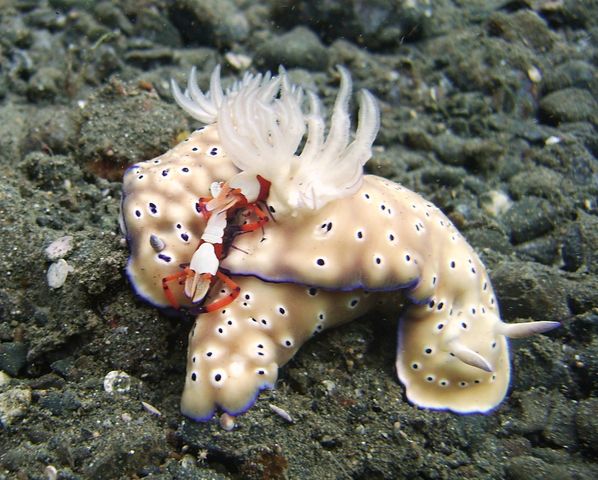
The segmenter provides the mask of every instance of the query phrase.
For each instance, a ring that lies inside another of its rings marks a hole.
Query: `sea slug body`
[[[185,93],[173,82],[174,98],[184,110],[207,126],[163,156],[131,167],[125,174],[121,223],[132,249],[127,271],[139,295],[158,306],[169,306],[162,282],[192,260],[207,223],[196,202],[209,194],[212,182],[251,187],[250,179],[263,178],[271,184],[265,203],[272,220],[260,228],[236,236],[219,265],[240,288],[240,295],[223,308],[199,316],[189,338],[186,381],[182,399],[182,413],[197,420],[208,420],[218,408],[234,416],[244,412],[254,403],[261,389],[274,387],[279,367],[285,364],[307,339],[322,330],[356,318],[377,307],[400,317],[396,368],[409,400],[418,406],[466,413],[487,411],[499,405],[507,391],[510,374],[507,339],[547,331],[559,325],[556,321],[509,325],[502,322],[489,278],[478,256],[443,213],[419,195],[391,181],[362,173],[379,126],[377,102],[367,90],[360,93],[358,124],[352,140],[348,104],[352,86],[347,70],[339,68],[341,84],[327,130],[319,98],[308,92],[308,110],[303,110],[304,91],[291,84],[284,69],[277,75],[248,75],[224,92],[218,67],[212,75],[209,93],[205,94],[197,87],[194,69]],[[212,302],[227,295],[227,289],[214,283],[204,302]],[[182,285],[172,285],[179,305],[193,307]],[[239,222],[246,221],[251,212],[237,217]],[[225,225],[225,234],[234,225]]]

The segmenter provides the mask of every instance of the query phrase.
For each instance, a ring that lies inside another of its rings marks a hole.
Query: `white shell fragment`
[[[144,401],[140,401],[144,409],[145,410],[149,413],[156,416],[160,417],[162,415],[161,411],[152,405]]]
[[[280,407],[277,406],[273,404],[269,404],[269,408],[276,414],[288,423],[293,424],[294,420],[288,412]]]
[[[537,84],[541,82],[543,77],[542,74],[541,70],[537,67],[533,65],[529,67],[527,71],[528,77],[532,82]]]
[[[32,401],[32,395],[31,390],[28,386],[24,388],[12,388],[0,393],[0,427],[6,428],[13,424],[17,419],[25,415]]]
[[[123,371],[115,370],[116,371],[111,371],[105,376],[103,384],[105,392],[112,394],[114,393],[118,394],[122,394],[127,393],[130,389],[131,385],[131,381],[130,377],[127,373]]]
[[[47,272],[47,282],[50,288],[55,289],[62,287],[66,280],[69,272],[74,271],[73,267],[68,264],[65,259],[60,258],[59,260],[51,264]]]
[[[545,145],[549,146],[552,145],[558,144],[561,142],[561,138],[557,136],[549,136],[545,141]]]
[[[491,190],[483,195],[480,200],[481,206],[486,213],[495,217],[499,217],[506,213],[511,208],[513,203],[507,193],[499,190]]]
[[[227,52],[225,55],[226,60],[231,66],[240,71],[246,70],[251,66],[252,62],[252,58],[248,56],[243,54],[239,54],[231,52]]]
[[[73,236],[68,235],[59,238],[55,240],[45,249],[45,253],[48,260],[53,261],[66,257],[69,254],[73,247]]]

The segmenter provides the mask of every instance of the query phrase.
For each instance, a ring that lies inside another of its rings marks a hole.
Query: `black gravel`
[[[95,2],[87,0],[4,0],[0,9],[0,258],[0,416],[0,479],[172,479],[598,479],[598,161],[598,72],[598,8],[594,0],[538,1],[384,1],[128,0]],[[319,92],[329,106],[337,87],[333,66],[343,64],[351,71],[356,88],[369,88],[381,102],[382,123],[375,156],[366,169],[405,184],[442,207],[482,256],[491,273],[505,320],[559,320],[563,327],[546,335],[511,342],[514,376],[507,400],[491,414],[466,416],[420,410],[408,404],[393,370],[397,319],[369,316],[308,343],[281,372],[276,391],[265,393],[231,433],[221,429],[217,421],[199,425],[182,417],[177,408],[184,377],[186,338],[192,319],[168,317],[135,297],[122,271],[128,254],[117,225],[122,173],[126,165],[158,155],[177,143],[192,123],[173,102],[167,85],[171,76],[182,82],[195,64],[203,87],[215,65],[221,63],[226,81],[241,76],[233,52],[260,70],[285,64],[294,81]],[[45,246],[64,235],[74,236],[74,247],[64,258],[73,269],[62,288],[49,290]],[[128,389],[122,394],[105,392],[104,378],[109,371],[124,371]],[[289,412],[295,421],[291,425],[273,413],[269,402]],[[490,207],[497,191],[507,200],[507,211]]]

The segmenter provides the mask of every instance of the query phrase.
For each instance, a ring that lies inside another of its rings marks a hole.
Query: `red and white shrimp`
[[[239,286],[220,269],[220,261],[226,254],[237,234],[254,231],[262,227],[269,219],[268,214],[257,205],[264,202],[268,196],[271,183],[260,176],[251,176],[240,172],[228,182],[215,182],[210,186],[211,197],[201,197],[198,201],[196,207],[207,219],[206,227],[201,237],[200,242],[189,263],[181,271],[163,278],[162,285],[166,298],[175,309],[181,308],[168,284],[175,281],[184,286],[184,293],[195,305],[203,301],[215,279],[219,280],[230,290],[228,295],[199,308],[199,313],[210,312],[224,307],[236,299],[240,292]],[[241,224],[235,223],[240,213],[245,220]],[[252,217],[256,221],[248,221]]]

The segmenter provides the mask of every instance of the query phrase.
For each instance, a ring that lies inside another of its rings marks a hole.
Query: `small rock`
[[[78,181],[82,175],[81,170],[75,165],[69,157],[57,154],[51,155],[38,151],[33,151],[25,156],[23,166],[27,173],[28,178],[33,182],[35,186],[43,190],[55,192],[65,190],[67,182],[73,183]],[[48,139],[41,130],[35,129],[33,134],[38,138]],[[24,148],[34,148],[30,145],[25,145]],[[46,144],[53,150],[49,143]],[[74,228],[70,224],[69,228]],[[53,122],[56,120],[47,120]]]
[[[352,1],[339,2],[329,1],[295,0],[291,2],[285,1],[272,2],[272,18],[278,23],[286,27],[298,24],[307,24],[328,42],[340,38],[346,38],[355,42],[368,44],[368,48],[377,49],[386,46],[394,46],[405,41],[420,39],[432,31],[431,20],[434,10],[431,6],[435,2],[414,0],[398,2],[391,2],[384,0]]]
[[[541,99],[539,105],[539,111],[540,119],[545,123],[551,125],[558,125],[565,122],[574,122],[589,121],[595,124],[598,123],[598,103],[589,91],[577,88],[568,88],[551,93]]]
[[[283,35],[275,37],[261,45],[256,52],[255,63],[264,68],[273,70],[278,68],[279,65],[283,65],[288,68],[305,68],[311,70],[323,70],[327,68],[328,64],[328,54],[326,48],[321,42],[317,35],[307,28],[303,27],[298,27]]]
[[[581,227],[578,223],[574,223],[568,226],[562,246],[562,257],[564,265],[564,269],[570,271],[577,271],[583,264],[583,252]]]
[[[568,480],[573,478],[564,468],[558,465],[552,465],[547,463],[540,459],[529,456],[520,456],[509,461],[506,466],[507,476],[510,480],[544,480],[548,478],[552,478],[562,480]]]
[[[33,379],[29,382],[29,385],[32,389],[37,390],[60,389],[64,388],[65,380],[61,377],[53,373],[49,373]]]
[[[576,413],[576,421],[577,433],[580,444],[585,448],[594,453],[594,455],[598,454],[598,415],[596,414],[598,411],[598,398],[590,398],[581,401]]]
[[[120,8],[107,1],[102,1],[96,4],[93,12],[95,17],[98,21],[114,30],[119,29],[127,35],[131,35],[133,32],[133,26],[129,20],[124,14]],[[143,9],[139,12],[141,17],[147,11],[153,11],[150,9]],[[136,17],[137,23],[139,22],[139,17]],[[163,19],[163,24],[167,22]]]
[[[54,98],[62,88],[62,84],[64,80],[64,73],[57,69],[52,67],[42,67],[30,78],[27,90],[27,96],[32,101],[48,100]]]
[[[558,204],[562,203],[563,187],[563,179],[562,175],[547,167],[532,167],[514,175],[509,181],[509,192],[514,199],[519,200],[524,197],[528,196],[532,196],[554,200],[553,203]]]
[[[26,363],[27,348],[25,344],[20,342],[7,342],[0,344],[0,370],[1,370],[12,376],[17,376]]]
[[[55,263],[51,264],[47,272],[47,281],[50,288],[55,289],[60,288],[65,282],[67,278],[69,272],[75,271],[65,260],[61,258]]]
[[[62,183],[66,177],[74,181],[77,168],[73,163],[71,158],[65,159],[61,154],[69,154],[69,145],[76,144],[78,129],[72,112],[67,107],[54,105],[37,108],[27,117],[26,126],[27,135],[22,144],[23,154],[28,154],[34,152],[38,154],[35,160],[31,159],[24,164],[29,175],[40,185],[50,187]],[[47,156],[46,152],[51,152],[51,156]],[[42,163],[37,166],[36,161]],[[56,154],[61,156],[55,159]]]
[[[138,36],[150,40],[155,44],[166,46],[173,48],[181,48],[181,37],[175,26],[169,20],[159,9],[143,8],[139,10],[134,26],[134,33]]]
[[[198,45],[209,45],[219,47],[228,47],[247,38],[249,31],[249,25],[244,15],[237,7],[233,0],[180,0],[176,2],[170,2],[169,18],[178,30],[184,42]]]
[[[485,212],[495,217],[503,216],[511,207],[513,203],[506,193],[498,190],[493,190],[483,194],[480,200],[481,205]]]
[[[443,163],[455,166],[466,166],[469,168],[487,172],[492,171],[496,166],[496,159],[504,154],[504,146],[494,141],[478,138],[464,139],[451,133],[445,133],[434,138],[434,142],[433,149]]]
[[[542,237],[526,242],[517,245],[515,249],[519,258],[536,262],[549,266],[557,264],[560,258],[559,255],[560,243],[555,238],[549,237]]]
[[[31,402],[31,390],[27,388],[15,388],[0,394],[0,424],[5,428],[9,426],[18,418],[24,416]]]
[[[169,48],[158,47],[160,48],[142,49],[131,50],[125,54],[125,58],[128,62],[145,69],[159,65],[172,63],[173,57],[173,50]]]
[[[45,250],[46,257],[51,261],[55,261],[66,257],[73,247],[73,237],[69,235],[58,238],[53,241]]]
[[[516,244],[532,240],[541,236],[552,230],[554,226],[555,211],[551,204],[546,200],[538,198],[527,197],[516,203],[506,212],[503,218],[505,223],[509,228],[512,242]]]
[[[598,245],[598,221],[594,215],[590,215],[581,211],[577,213],[578,218],[574,223],[570,224],[565,233],[562,244],[562,257],[564,264],[564,268],[569,271],[576,271],[583,268],[594,274],[598,272],[598,251],[595,246]]]
[[[570,285],[558,275],[554,275],[554,271],[550,268],[534,262],[504,261],[493,272],[493,281],[496,291],[497,297],[501,299],[501,309],[504,317],[508,320],[519,318],[534,318],[534,320],[545,320],[549,321],[566,319],[571,315],[569,307],[569,295]]]
[[[232,431],[236,425],[235,418],[227,413],[223,413],[219,418],[219,422],[222,429],[226,431]]]
[[[492,14],[487,23],[487,28],[490,34],[498,36],[512,43],[522,43],[532,49],[542,52],[549,50],[557,40],[557,36],[552,32],[544,19],[535,13],[529,10],[523,9],[511,14],[499,12]]]
[[[435,185],[445,187],[455,187],[461,185],[466,175],[465,171],[462,167],[440,166],[435,167],[429,167],[422,169],[421,178],[422,182],[429,185]]]
[[[567,399],[559,392],[555,392],[552,396],[552,403],[546,427],[543,433],[543,437],[547,440],[549,444],[558,446],[568,450],[575,448],[577,440],[575,421],[576,417],[576,409],[575,404]]]
[[[65,379],[73,368],[74,360],[72,357],[67,357],[62,359],[61,359],[54,362],[50,364],[51,369],[59,375]]]
[[[64,415],[66,412],[78,410],[82,404],[74,393],[68,390],[61,392],[52,392],[41,398],[39,402],[41,406],[49,410],[53,415],[58,416]]]
[[[548,70],[543,83],[543,90],[547,93],[572,87],[587,89],[591,91],[598,89],[598,81],[594,75],[594,67],[590,64],[581,60],[572,60],[558,66],[552,70]]]

